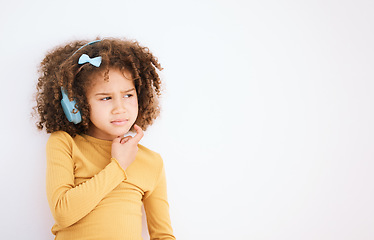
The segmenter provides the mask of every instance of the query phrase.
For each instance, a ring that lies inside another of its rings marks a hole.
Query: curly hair
[[[74,41],[58,47],[47,53],[40,66],[37,86],[36,101],[37,104],[34,110],[38,115],[37,128],[41,130],[44,129],[49,133],[62,130],[68,133],[73,137],[77,134],[82,134],[87,132],[90,124],[90,108],[86,96],[86,90],[90,83],[89,76],[99,72],[104,71],[104,80],[108,80],[109,68],[114,68],[131,73],[137,93],[138,103],[138,115],[135,123],[144,130],[153,123],[160,113],[159,101],[158,100],[161,94],[161,82],[157,70],[161,71],[162,68],[157,59],[147,48],[142,46],[136,41],[124,39],[112,38],[106,38],[98,42],[80,48],[89,41]],[[75,124],[68,121],[61,106],[61,86],[65,89],[70,99],[75,99],[83,120],[79,124]],[[78,58],[84,53],[91,57],[102,56],[102,61],[100,67],[96,67],[90,64],[78,65]]]

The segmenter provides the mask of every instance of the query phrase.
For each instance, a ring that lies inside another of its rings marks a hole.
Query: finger
[[[123,144],[130,140],[132,137],[133,136],[128,136],[121,138],[121,139],[120,143]]]
[[[136,131],[136,135],[133,137],[134,141],[139,142],[142,138],[144,136],[144,132],[143,131],[139,126],[135,124],[134,127],[134,128]]]

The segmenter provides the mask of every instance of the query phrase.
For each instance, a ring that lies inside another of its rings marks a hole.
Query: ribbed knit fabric
[[[86,135],[78,135],[73,138],[65,132],[60,131],[51,134],[47,144],[47,196],[51,211],[56,223],[52,228],[52,233],[56,235],[55,240],[79,240],[84,239],[117,240],[121,239],[132,240],[142,240],[141,233],[142,219],[141,207],[143,203],[146,212],[148,228],[151,239],[175,239],[172,232],[169,214],[169,207],[167,199],[165,173],[162,159],[160,155],[140,145],[135,161],[124,171],[115,158],[111,158],[111,141],[102,140]]]

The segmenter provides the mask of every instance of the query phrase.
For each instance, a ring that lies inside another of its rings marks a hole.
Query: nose
[[[114,100],[113,103],[112,113],[115,114],[120,114],[126,112],[125,104],[123,100],[122,102],[122,99],[118,99],[118,98]]]

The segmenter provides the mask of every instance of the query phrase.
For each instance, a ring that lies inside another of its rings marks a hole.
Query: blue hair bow
[[[99,67],[101,64],[102,58],[101,56],[93,58],[91,58],[86,54],[82,54],[78,61],[78,64],[90,63],[92,65],[96,67]]]

